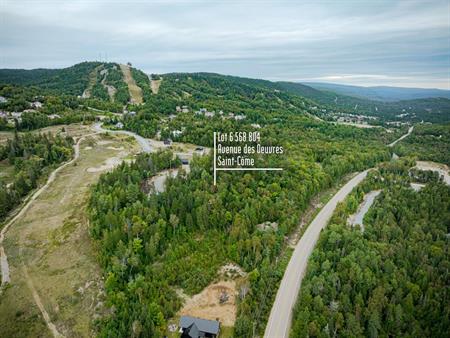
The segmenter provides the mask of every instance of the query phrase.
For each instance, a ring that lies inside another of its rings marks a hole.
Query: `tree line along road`
[[[355,187],[366,177],[371,168],[359,173],[344,185],[322,209],[310,224],[296,246],[292,256],[286,269],[270,313],[264,336],[266,338],[288,338],[292,319],[292,312],[298,297],[303,277],[306,271],[308,260],[319,237],[321,231],[328,223],[338,203],[343,201],[352,190]],[[408,132],[392,143],[387,146],[391,147],[412,133],[414,127],[410,127]]]

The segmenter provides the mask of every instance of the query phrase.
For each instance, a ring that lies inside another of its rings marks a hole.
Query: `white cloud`
[[[39,1],[6,0],[0,8],[0,67],[50,67],[65,65],[96,57],[99,53],[108,54],[112,61],[131,61],[137,66],[150,71],[213,71],[262,78],[301,79],[314,78],[326,81],[355,81],[359,83],[380,82],[434,81],[441,86],[449,83],[449,1],[420,2],[416,1],[342,1],[335,3],[324,1],[300,3],[295,2],[243,1],[212,2],[208,1],[86,1]]]

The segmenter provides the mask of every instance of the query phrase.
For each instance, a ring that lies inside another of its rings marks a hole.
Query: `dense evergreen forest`
[[[358,187],[336,211],[328,227],[323,232],[309,262],[307,274],[304,279],[295,312],[291,337],[361,336],[369,337],[388,336],[431,337],[446,337],[450,329],[450,297],[448,291],[448,272],[450,261],[448,250],[448,230],[450,226],[450,189],[431,172],[411,175],[409,168],[415,164],[407,160],[390,162],[374,172]],[[359,227],[353,228],[347,224],[347,216],[355,212],[365,193],[374,189],[383,189],[381,194],[364,218],[364,232]],[[427,185],[419,191],[412,190],[409,182],[419,180]]]
[[[299,116],[286,114],[289,118],[281,119],[261,130],[263,139],[286,147],[288,156],[280,158],[267,158],[265,164],[284,167],[283,174],[263,173],[221,173],[217,188],[212,187],[211,157],[196,158],[191,164],[191,173],[169,180],[165,193],[147,195],[144,188],[147,177],[167,165],[156,165],[159,157],[144,161],[145,155],[132,165],[124,165],[104,176],[93,190],[91,201],[92,232],[101,249],[100,259],[107,278],[108,304],[116,309],[114,314],[100,324],[102,336],[122,336],[134,327],[151,330],[154,336],[162,336],[166,329],[165,322],[174,315],[181,305],[181,301],[174,291],[177,286],[189,294],[196,294],[213,281],[220,266],[230,261],[237,263],[250,274],[249,283],[250,292],[239,302],[234,336],[251,337],[253,329],[262,334],[276,291],[276,286],[283,274],[288,255],[284,238],[297,226],[301,212],[305,210],[314,195],[333,184],[347,173],[370,167],[391,157],[383,137],[390,138],[390,134],[371,129],[359,129],[328,124]],[[211,132],[222,122],[211,119],[199,119],[193,128],[186,128],[186,139],[208,144],[212,141]],[[263,232],[255,226],[266,221],[279,222],[278,231]]]
[[[9,165],[14,166],[14,177],[11,184],[7,185],[0,179],[0,220],[2,220],[7,216],[8,212],[18,205],[24,197],[33,189],[37,187],[40,180],[49,170],[54,165],[64,162],[72,157],[73,149],[72,147],[73,141],[71,137],[65,138],[48,134],[34,134],[28,133],[20,135],[16,133],[12,139],[7,140],[6,144],[0,147],[0,161],[6,161]]]
[[[0,69],[0,84],[13,84],[23,86],[36,86],[50,93],[56,94],[75,95],[73,96],[81,95],[88,86],[90,73],[98,66],[102,63],[99,62],[83,62],[70,67],[59,69],[35,69],[31,70],[17,69]]]

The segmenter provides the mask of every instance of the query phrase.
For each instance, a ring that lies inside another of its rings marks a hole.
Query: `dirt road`
[[[49,186],[55,179],[57,173],[73,163],[79,158],[80,152],[80,144],[86,137],[94,135],[98,133],[91,133],[80,137],[74,146],[74,151],[75,153],[73,159],[65,163],[53,171],[50,175],[45,185],[44,185],[33,194],[19,212],[5,225],[0,233],[0,261],[2,274],[2,278],[0,290],[0,295],[2,294],[6,285],[11,282],[10,277],[10,273],[8,259],[3,246],[3,242],[6,234],[13,224],[26,213],[32,204]],[[42,302],[35,288],[31,279],[29,278],[27,268],[25,265],[21,265],[26,278],[27,282],[36,304],[38,307],[49,329],[55,337],[60,337],[62,336],[51,321],[49,316],[42,304]]]
[[[2,275],[2,279],[0,291],[0,296],[5,284],[10,282],[9,273],[9,268],[6,254],[3,247],[3,242],[6,234],[9,229],[14,223],[17,219],[21,217],[28,209],[32,203],[42,192],[46,190],[49,185],[54,181],[57,173],[67,166],[75,162],[78,158],[80,153],[79,148],[80,144],[86,137],[91,136],[98,133],[91,133],[81,137],[74,146],[74,151],[75,153],[73,159],[67,162],[56,169],[51,173],[45,185],[44,185],[33,194],[19,212],[5,225],[0,233],[0,260]]]
[[[297,296],[299,292],[302,279],[307,267],[308,259],[319,237],[321,230],[326,226],[334,211],[338,203],[344,200],[351,191],[355,187],[367,176],[369,169],[358,174],[343,186],[321,210],[311,223],[297,244],[286,270],[282,280],[273,306],[270,315],[264,336],[268,338],[277,338],[288,337],[291,322],[292,310],[296,302]]]
[[[102,172],[89,172],[89,168],[96,167],[112,158],[125,158],[130,153],[136,153],[137,145],[128,139],[120,136],[109,137],[85,129],[85,134],[76,142],[74,159],[53,172],[46,185],[41,188],[39,194],[33,194],[22,210],[3,232],[4,242],[2,246],[9,256],[6,262],[6,254],[1,260],[9,264],[11,281],[1,296],[0,307],[0,336],[15,337],[55,336],[82,337],[93,336],[94,328],[91,320],[104,314],[103,284],[101,277],[101,271],[97,264],[94,250],[90,241],[88,221],[85,212],[90,186],[95,183]]]
[[[141,136],[129,131],[123,130],[113,130],[103,129],[101,123],[97,123],[94,125],[94,129],[98,132],[116,134],[121,134],[130,136],[134,137],[141,147],[144,152],[148,153],[152,152],[152,148],[147,140]]]

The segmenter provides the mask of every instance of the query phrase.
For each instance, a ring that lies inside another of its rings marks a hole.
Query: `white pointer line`
[[[217,168],[214,170],[219,171],[256,171],[271,170],[280,171],[284,169],[282,168]]]
[[[216,166],[216,132],[214,132],[214,186],[216,186],[216,171],[217,173]]]
[[[217,175],[217,171],[281,171],[284,169],[282,168],[238,168],[217,168],[216,161],[216,132],[214,132],[214,166],[213,170],[214,178],[214,185],[216,185]]]

